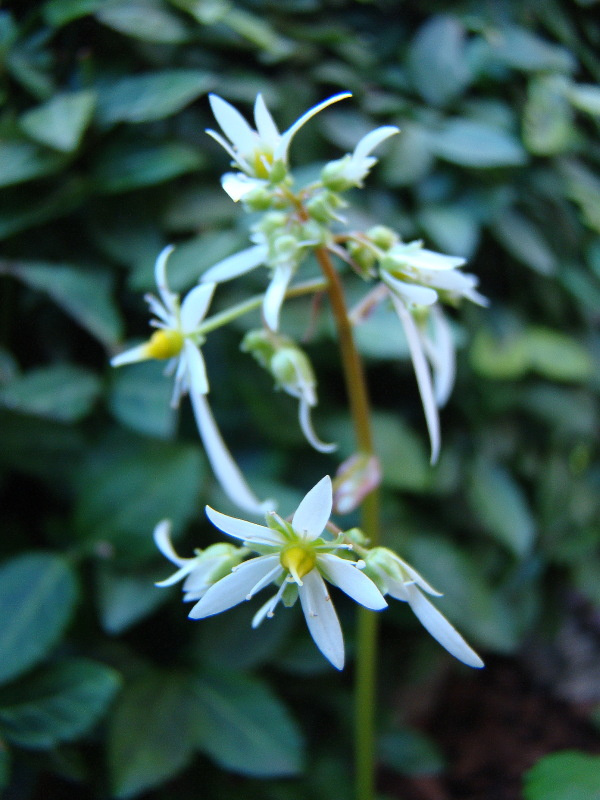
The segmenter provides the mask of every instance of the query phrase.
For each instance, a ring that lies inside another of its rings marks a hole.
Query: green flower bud
[[[258,187],[242,197],[245,206],[248,210],[257,212],[266,211],[274,205],[274,191],[267,187]]]
[[[351,156],[348,154],[340,159],[332,161],[325,165],[321,172],[321,181],[326,188],[334,192],[345,191],[356,186],[346,178],[345,173],[351,162]]]
[[[366,233],[367,238],[380,249],[386,251],[399,242],[401,238],[391,229],[382,225],[378,225],[369,229]]]
[[[356,240],[350,240],[347,244],[347,249],[354,262],[358,267],[362,276],[366,278],[373,277],[375,264],[377,259],[373,249],[366,244]]]

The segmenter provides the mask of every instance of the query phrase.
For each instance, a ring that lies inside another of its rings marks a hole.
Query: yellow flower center
[[[255,176],[261,179],[269,179],[269,170],[267,166],[271,166],[273,162],[273,154],[267,151],[267,152],[260,150],[254,150],[254,162],[253,164]]]
[[[303,576],[310,572],[316,566],[316,555],[312,549],[303,545],[292,545],[286,549],[281,553],[280,560],[283,567],[288,570],[296,582],[301,585]]]
[[[146,352],[149,357],[157,359],[167,359],[178,355],[183,347],[184,337],[179,331],[170,329],[166,330],[161,329],[155,332],[151,337],[146,346]]]

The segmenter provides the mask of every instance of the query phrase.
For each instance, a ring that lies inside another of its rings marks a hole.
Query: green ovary
[[[288,570],[297,583],[301,583],[302,577],[310,572],[316,566],[316,556],[312,548],[302,545],[295,544],[289,547],[281,553],[280,560],[283,567]]]

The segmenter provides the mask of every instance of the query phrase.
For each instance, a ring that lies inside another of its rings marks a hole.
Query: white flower
[[[343,191],[353,187],[360,187],[372,167],[377,163],[377,159],[370,154],[378,145],[391,136],[400,132],[396,126],[382,126],[366,134],[357,144],[352,154],[348,154],[341,158],[326,165],[322,172],[322,178],[324,185],[334,191]]]
[[[234,568],[233,572],[209,588],[188,616],[198,619],[217,614],[251,598],[262,589],[273,583],[279,586],[278,591],[255,614],[252,624],[255,628],[267,617],[271,617],[280,599],[288,606],[299,596],[309,630],[317,646],[328,660],[339,670],[344,666],[344,649],[342,631],[324,579],[340,588],[359,604],[374,610],[382,610],[387,604],[375,585],[358,567],[356,563],[335,555],[335,549],[350,547],[321,537],[332,510],[332,489],[330,477],[326,476],[304,497],[289,524],[272,512],[267,518],[268,527],[229,517],[207,507],[206,512],[213,524],[227,534],[243,542],[245,546],[260,554]]]
[[[169,587],[183,579],[184,602],[196,601],[200,599],[213,584],[231,572],[232,568],[240,563],[246,552],[244,548],[239,548],[227,543],[218,543],[210,546],[204,551],[197,550],[193,558],[182,558],[176,553],[171,542],[171,523],[167,520],[163,520],[155,528],[153,534],[155,543],[162,554],[178,567],[177,571],[165,580],[156,583],[156,587]]]
[[[406,302],[421,305],[431,305],[439,299],[439,291],[453,299],[463,297],[483,306],[488,306],[488,300],[475,290],[479,280],[474,275],[462,273],[458,269],[467,262],[464,258],[445,255],[422,248],[422,241],[414,241],[410,243],[397,243],[385,253],[380,264],[380,273],[383,281],[389,286],[391,290]]]
[[[287,155],[290,144],[297,131],[311,118],[329,105],[351,96],[347,91],[333,96],[313,107],[300,117],[288,130],[281,134],[268,110],[261,94],[257,95],[254,108],[255,131],[231,104],[214,94],[208,96],[214,116],[226,138],[209,128],[206,132],[227,151],[233,160],[233,164],[244,174],[228,173],[222,179],[223,187],[233,200],[237,201],[250,191],[276,178],[283,180],[287,172]]]
[[[428,632],[453,656],[469,666],[479,668],[485,666],[481,659],[451,624],[425,596],[423,592],[436,596],[442,595],[431,587],[417,571],[393,552],[385,548],[378,547],[371,550],[366,558],[367,565],[365,569],[377,584],[383,593],[409,604],[413,612]]]
[[[252,513],[263,513],[274,506],[271,501],[260,502],[250,489],[222,439],[206,398],[209,388],[204,360],[200,348],[204,341],[200,326],[210,304],[215,286],[214,282],[200,284],[190,291],[181,304],[178,294],[171,292],[168,286],[166,274],[166,262],[174,248],[170,245],[160,253],[155,266],[155,277],[160,299],[152,295],[145,296],[151,311],[155,317],[150,323],[158,329],[147,342],[130,349],[114,357],[111,361],[112,366],[119,366],[150,359],[168,360],[166,374],[175,374],[174,388],[171,404],[177,408],[183,395],[189,392],[200,435],[213,470],[227,495],[241,508]]]

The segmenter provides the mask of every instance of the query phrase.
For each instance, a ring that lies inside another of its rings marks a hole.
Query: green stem
[[[360,606],[358,615],[355,697],[355,788],[357,800],[373,800],[375,795],[375,720],[377,641],[377,617],[375,613]],[[326,249],[320,248],[314,252],[328,283],[328,292],[340,344],[340,350],[350,408],[358,447],[360,451],[370,455],[374,454],[369,402],[362,361],[355,345],[351,323],[340,278]],[[379,492],[375,490],[365,498],[362,507],[362,528],[372,546],[376,546],[379,536]]]

